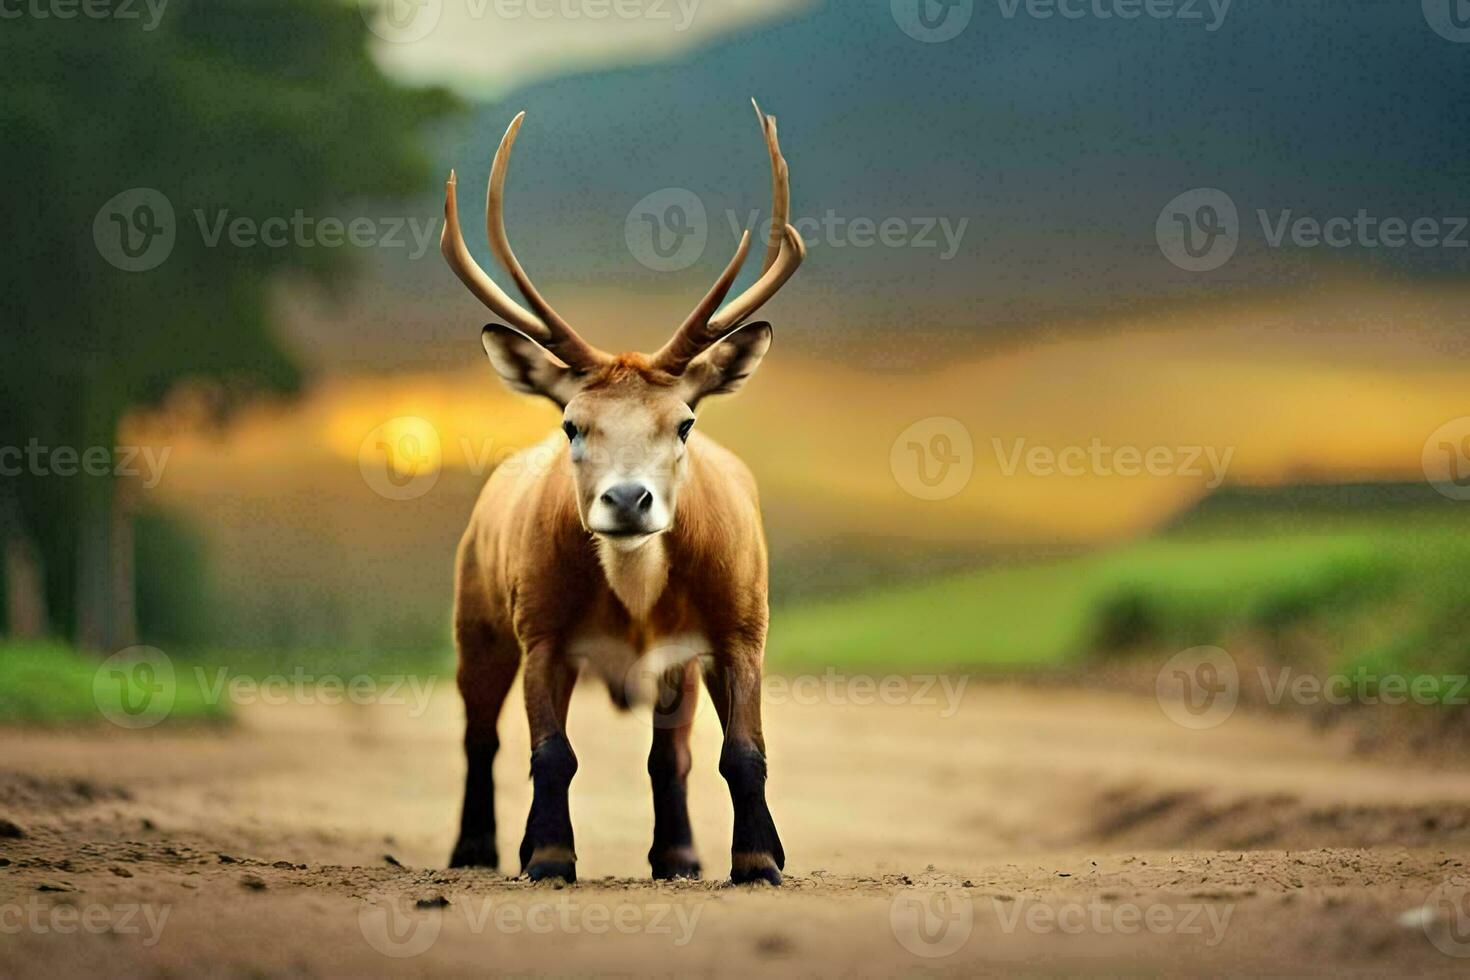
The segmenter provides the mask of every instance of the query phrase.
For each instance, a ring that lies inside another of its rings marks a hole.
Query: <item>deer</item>
[[[759,278],[726,303],[752,243],[749,228],[713,285],[658,352],[610,354],[588,344],[544,299],[512,251],[503,220],[509,156],[526,113],[512,119],[494,156],[487,190],[486,225],[491,251],[530,309],[510,297],[471,257],[459,228],[455,172],[447,178],[441,252],[462,284],[501,321],[484,326],[480,339],[493,369],[511,390],[550,399],[563,412],[560,430],[501,462],[482,489],[456,553],[453,620],[458,686],[464,704],[466,773],[459,831],[449,866],[498,868],[493,762],[499,749],[498,715],[519,670],[529,730],[532,800],[519,850],[521,875],[576,882],[576,856],[568,795],[578,762],[565,730],[571,693],[583,670],[600,675],[619,708],[648,699],[650,675],[659,694],[647,764],[654,806],[653,842],[648,854],[653,879],[700,878],[687,807],[690,736],[701,676],[724,733],[718,768],[728,787],[733,811],[730,881],[780,885],[786,858],[766,798],[767,763],[761,718],[761,688],[769,616],[767,551],[755,478],[738,456],[694,429],[697,409],[708,396],[736,393],[759,366],[773,339],[771,323],[749,319],[788,282],[805,257],[805,244],[789,220],[789,176],[773,118],[753,101],[773,173],[770,232]]]

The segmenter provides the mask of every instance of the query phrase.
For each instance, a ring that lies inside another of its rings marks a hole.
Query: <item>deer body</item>
[[[540,297],[510,250],[500,214],[509,153],[522,117],[511,123],[492,167],[486,217],[492,248],[533,309],[527,311],[501,291],[467,253],[458,227],[454,176],[448,185],[442,250],[453,269],[477,297],[511,324],[486,326],[481,339],[493,366],[509,387],[553,399],[563,410],[562,432],[502,463],[489,478],[458,549],[454,617],[459,686],[466,708],[466,784],[460,831],[450,866],[498,866],[492,770],[500,709],[518,671],[523,669],[534,793],[520,850],[521,869],[530,877],[575,879],[575,851],[566,792],[578,765],[564,728],[572,687],[584,667],[602,677],[617,703],[657,700],[648,765],[656,813],[650,861],[655,878],[699,877],[685,800],[690,730],[702,674],[726,735],[719,763],[734,806],[731,880],[780,882],[784,856],[765,798],[765,749],[760,717],[760,685],[768,616],[766,551],[754,478],[737,456],[693,430],[696,406],[708,395],[738,391],[772,341],[769,324],[743,322],[791,276],[805,251],[790,225],[786,171],[773,120],[757,110],[773,167],[773,227],[785,230],[769,247],[760,280],[722,308],[750,244],[748,232],[722,276],[664,348],[652,355],[608,355],[589,346]]]

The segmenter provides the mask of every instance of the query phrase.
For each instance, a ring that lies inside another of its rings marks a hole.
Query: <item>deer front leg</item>
[[[533,782],[533,799],[520,849],[521,870],[533,881],[558,877],[570,883],[576,880],[573,832],[569,814],[568,789],[578,764],[564,730],[567,710],[576,672],[560,653],[543,644],[528,651],[525,666],[525,698],[531,739],[531,775]]]
[[[758,648],[717,653],[706,680],[726,734],[718,769],[729,785],[733,808],[732,860],[731,881],[737,884],[759,881],[780,885],[785,855],[765,798],[766,762],[761,723],[761,683],[762,651]]]
[[[701,878],[701,867],[694,849],[687,808],[687,780],[691,763],[689,741],[698,695],[698,663],[692,661],[664,673],[659,686],[659,700],[653,715],[653,737],[648,762],[648,770],[652,785],[654,809],[654,840],[648,856],[654,879]]]

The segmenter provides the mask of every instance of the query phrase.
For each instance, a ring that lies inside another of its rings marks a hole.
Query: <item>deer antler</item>
[[[771,234],[760,278],[744,292],[722,308],[718,308],[736,277],[748,251],[749,232],[743,236],[734,257],[709,292],[665,345],[652,357],[655,366],[674,374],[680,374],[696,356],[737,327],[773,296],[795,272],[805,257],[805,245],[797,231],[789,223],[789,171],[779,146],[775,117],[764,114],[752,99],[771,160],[772,180]]]
[[[527,311],[506,294],[476,263],[464,243],[457,216],[456,177],[452,170],[446,186],[445,223],[441,238],[441,251],[450,267],[473,294],[490,310],[507,320],[508,324],[545,348],[569,366],[578,369],[587,369],[607,360],[607,355],[588,344],[550,306],[538,292],[511,249],[504,227],[503,214],[504,185],[511,147],[525,114],[521,112],[511,123],[496,152],[487,191],[486,224],[492,252],[512,276],[522,294],[536,313]]]

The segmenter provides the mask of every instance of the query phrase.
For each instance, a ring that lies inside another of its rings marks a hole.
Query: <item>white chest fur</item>
[[[598,538],[598,553],[601,565],[611,590],[636,622],[645,620],[667,585],[669,572],[668,561],[661,534],[637,546],[625,548],[605,538]]]

